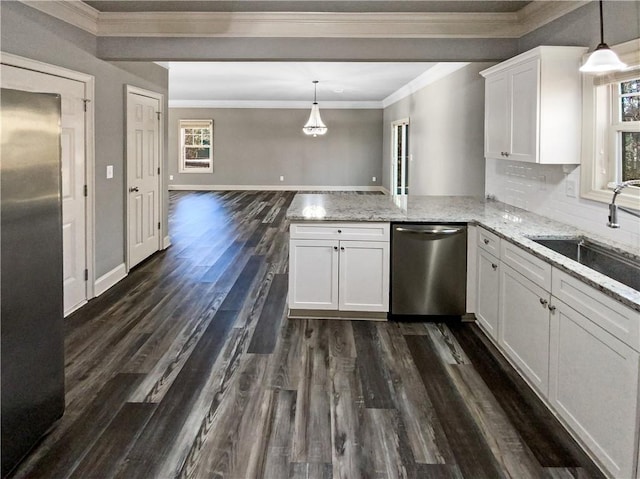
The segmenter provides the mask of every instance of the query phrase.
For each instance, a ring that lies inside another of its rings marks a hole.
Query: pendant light
[[[318,104],[316,100],[317,92],[317,86],[318,80],[313,80],[314,88],[314,101],[312,105],[311,112],[309,118],[307,122],[303,128],[303,132],[307,135],[311,135],[316,138],[319,135],[323,135],[327,133],[328,129],[321,119]]]
[[[599,0],[600,24],[600,42],[596,48],[591,54],[583,66],[579,70],[585,73],[602,73],[621,70],[627,67],[610,48],[604,41],[603,12],[603,1]]]

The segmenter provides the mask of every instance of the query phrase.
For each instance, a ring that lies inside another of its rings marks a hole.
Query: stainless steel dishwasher
[[[393,225],[392,234],[391,291],[391,315],[431,316],[429,315],[458,316],[466,313],[467,225],[453,224],[415,224],[399,223]]]

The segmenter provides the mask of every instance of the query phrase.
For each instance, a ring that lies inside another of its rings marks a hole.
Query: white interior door
[[[159,158],[160,146],[159,141],[160,123],[159,116],[161,100],[128,91],[127,96],[127,183],[128,205],[128,269],[133,267],[160,249],[159,176]]]
[[[393,195],[407,195],[409,192],[409,120],[401,120],[392,123],[392,179],[391,190]]]
[[[61,125],[61,172],[62,176],[63,244],[64,308],[66,315],[78,308],[87,301],[87,286],[85,278],[85,271],[87,267],[86,242],[86,199],[84,191],[85,179],[85,114],[84,109],[85,83],[78,81],[7,65],[2,65],[1,83],[3,88],[8,88],[28,91],[60,94],[62,110]]]

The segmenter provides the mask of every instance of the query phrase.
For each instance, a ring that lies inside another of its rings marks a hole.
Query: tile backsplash
[[[500,201],[577,227],[581,229],[627,245],[638,254],[640,250],[640,219],[623,212],[619,213],[620,229],[613,229],[606,226],[608,211],[606,204],[580,198],[580,167],[572,165],[541,165],[504,160],[486,159],[485,189],[486,195],[493,195]]]

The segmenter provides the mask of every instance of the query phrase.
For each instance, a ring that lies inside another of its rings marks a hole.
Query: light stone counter
[[[542,238],[557,238],[586,237],[630,257],[640,257],[640,251],[632,251],[625,246],[530,212],[495,201],[487,201],[482,198],[451,196],[412,196],[395,199],[387,195],[363,195],[339,193],[321,194],[297,194],[291,204],[286,215],[290,221],[395,222],[461,222],[479,225],[514,243],[558,268],[594,287],[635,310],[640,312],[640,292],[633,289],[530,240],[529,237]]]

